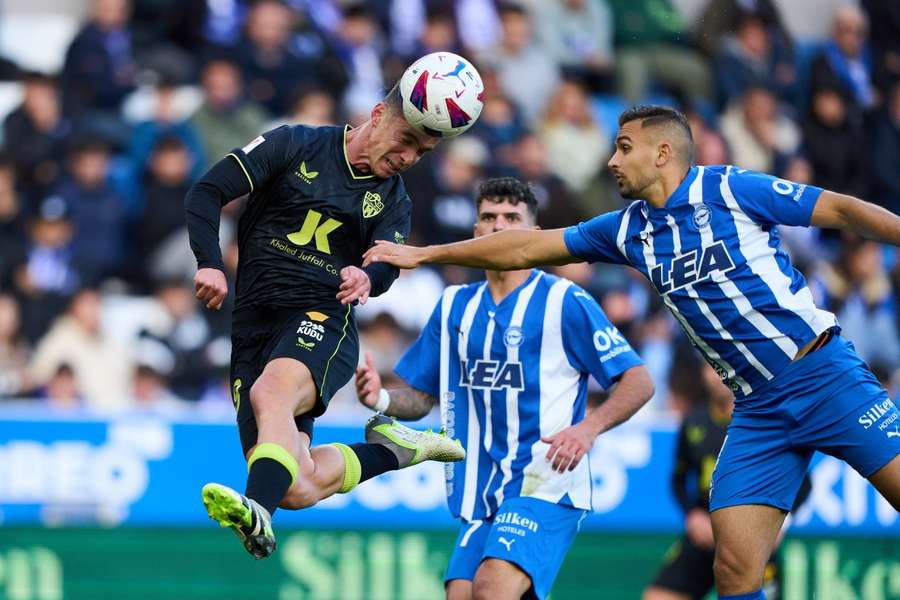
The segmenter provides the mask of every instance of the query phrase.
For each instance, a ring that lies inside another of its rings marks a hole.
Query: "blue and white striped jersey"
[[[461,440],[468,454],[465,461],[446,465],[448,504],[453,515],[471,521],[491,516],[505,498],[528,496],[589,510],[591,506],[591,477],[588,461],[583,459],[573,471],[555,473],[545,458],[549,446],[540,437],[552,435],[584,419],[588,374],[592,375],[607,388],[625,371],[643,363],[589,294],[571,282],[534,269],[527,280],[496,306],[485,282],[447,288],[420,337],[399,362],[395,370],[410,386],[440,399],[442,421],[449,434]]]
[[[623,210],[604,214],[566,230],[564,239],[571,254],[581,259],[631,265],[647,277],[698,349],[735,392],[738,401],[774,378],[795,356],[799,349],[829,327],[837,325],[833,314],[816,308],[804,277],[793,267],[780,244],[776,224],[809,226],[813,209],[822,190],[730,166],[692,167],[687,176],[661,209],[639,199]]]

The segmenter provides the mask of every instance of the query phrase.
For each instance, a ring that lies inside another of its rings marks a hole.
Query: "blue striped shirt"
[[[506,497],[528,496],[589,510],[591,506],[591,476],[588,461],[584,458],[574,470],[556,474],[545,459],[549,445],[540,440],[581,421],[584,417],[589,373],[607,388],[627,369],[643,363],[589,295],[570,281],[534,269],[524,283],[495,305],[485,282],[447,288],[421,335],[397,365],[396,372],[412,387],[440,399],[442,423],[450,435],[461,440],[468,454],[465,461],[446,465],[448,504],[453,515],[471,521],[491,516]]]
[[[693,343],[735,392],[739,401],[774,378],[796,355],[799,349],[837,322],[833,314],[817,308],[804,278],[791,264],[779,241],[776,224],[808,226],[821,189],[730,166],[694,167],[661,209],[639,199],[623,210],[604,214],[566,230],[564,239],[571,255],[582,259],[631,265],[649,279]]]

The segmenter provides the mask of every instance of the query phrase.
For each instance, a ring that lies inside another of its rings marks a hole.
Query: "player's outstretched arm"
[[[540,265],[563,264],[581,261],[570,254],[564,240],[564,229],[548,230],[507,230],[477,238],[449,244],[420,247],[402,245],[380,240],[364,254],[364,266],[374,263],[389,263],[401,268],[410,269],[425,264],[452,264],[497,271],[522,269]]]
[[[597,436],[630,419],[654,394],[654,385],[646,366],[639,365],[626,370],[612,389],[608,398],[604,403],[586,414],[584,420],[552,436],[542,438],[543,442],[551,444],[546,456],[547,461],[553,461],[553,469],[559,472],[574,469],[580,461],[589,451]]]
[[[385,390],[381,384],[381,379],[375,367],[371,353],[367,351],[365,355],[365,364],[357,368],[356,379],[357,394],[360,402],[369,408],[403,420],[419,420],[428,414],[436,403],[436,398],[426,393],[410,387]]]
[[[198,181],[189,190],[184,201],[186,223],[191,247],[197,259],[198,269],[194,279],[197,298],[205,302],[207,308],[219,310],[227,294],[227,287],[222,256],[218,236],[222,206],[234,199],[251,192],[249,181],[234,158],[226,157],[217,163]]]
[[[855,197],[826,190],[822,192],[815,205],[811,219],[811,225],[819,227],[846,230],[875,241],[900,246],[900,217],[883,208]]]

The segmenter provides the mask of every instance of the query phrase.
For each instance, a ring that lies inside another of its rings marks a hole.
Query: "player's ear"
[[[387,106],[382,102],[378,102],[372,109],[370,116],[373,126],[377,126],[381,119],[385,117],[387,110]]]
[[[664,141],[658,144],[657,149],[656,166],[661,167],[665,165],[669,160],[672,156],[672,150],[671,146],[668,142]]]

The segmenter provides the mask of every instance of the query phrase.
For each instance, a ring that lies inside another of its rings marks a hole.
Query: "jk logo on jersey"
[[[314,237],[316,249],[321,252],[331,255],[331,250],[328,236],[342,225],[342,223],[332,218],[328,218],[323,224],[321,221],[323,216],[320,212],[310,209],[307,214],[302,227],[297,231],[287,235],[287,239],[292,243],[301,246],[308,244]]]
[[[505,362],[479,359],[472,362],[465,360],[461,361],[460,370],[461,377],[460,385],[483,390],[509,388],[519,390],[524,390],[522,365],[518,362]]]
[[[363,205],[362,209],[364,218],[370,218],[376,216],[383,210],[384,206],[380,194],[368,191],[364,193],[363,201]]]
[[[734,263],[722,241],[719,241],[709,246],[703,247],[699,257],[697,249],[675,257],[668,270],[664,270],[663,264],[655,266],[650,273],[652,281],[660,294],[664,295],[692,284],[705,280],[716,272],[726,272],[735,267]]]

